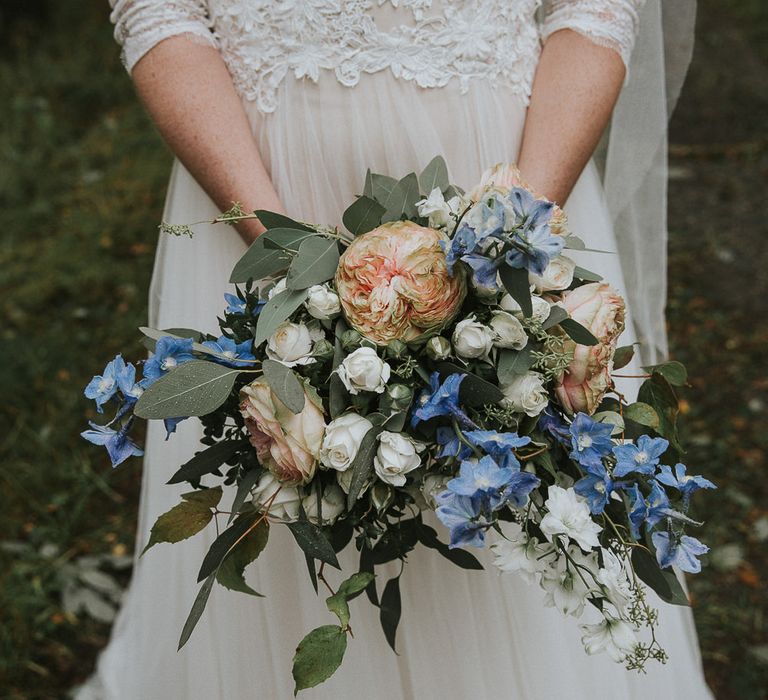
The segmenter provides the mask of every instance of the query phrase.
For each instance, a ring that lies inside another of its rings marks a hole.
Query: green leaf
[[[373,552],[364,541],[360,551],[359,566],[360,571],[368,572],[373,575],[375,568],[373,558],[374,560]],[[375,579],[373,579],[366,589],[366,594],[372,605],[378,607],[379,601],[375,583]]]
[[[658,365],[644,367],[645,370],[661,376],[674,386],[681,387],[686,385],[688,380],[687,371],[684,365],[677,361],[669,361]]]
[[[340,585],[336,593],[326,599],[326,604],[329,610],[339,618],[341,626],[346,630],[349,622],[349,609],[348,602],[364,591],[367,587],[374,579],[374,574],[367,572],[359,572],[354,574]]]
[[[317,526],[306,520],[300,520],[287,524],[297,543],[306,554],[314,559],[318,559],[340,570],[340,566],[336,554],[330,542],[322,530]]]
[[[314,232],[312,228],[306,225],[296,221],[282,214],[277,213],[264,210],[256,210],[255,213],[264,227],[268,230],[279,228],[288,228]]]
[[[651,378],[642,383],[638,393],[638,400],[650,405],[659,416],[659,426],[656,430],[659,434],[668,439],[674,448],[680,452],[685,452],[679,443],[676,424],[679,411],[677,399],[672,388],[665,378],[659,374],[654,374]]]
[[[549,315],[542,325],[542,329],[546,330],[559,324],[564,320],[568,318],[568,312],[562,307],[556,304],[551,306]]]
[[[281,363],[270,359],[265,359],[262,364],[263,376],[276,396],[292,413],[297,414],[303,410],[305,402],[305,394],[303,386],[296,374],[288,367]]]
[[[447,166],[442,156],[438,155],[432,159],[419,176],[418,180],[421,191],[428,196],[436,187],[442,192],[448,188],[450,184]]]
[[[293,256],[289,253],[280,249],[268,249],[260,238],[257,238],[238,261],[231,272],[229,282],[234,283],[244,283],[250,279],[261,280],[286,269],[289,265]]]
[[[636,402],[624,408],[624,417],[642,425],[658,430],[660,426],[660,419],[658,414],[653,407],[646,403],[640,402]]]
[[[199,360],[191,360],[178,366],[147,388],[137,401],[135,408],[135,415],[147,419],[158,419],[207,415],[218,408],[229,396],[237,376],[244,370],[230,368],[211,362]]]
[[[216,580],[225,587],[231,590],[241,592],[259,597],[264,597],[246,584],[244,577],[244,571],[247,566],[257,559],[266,546],[269,534],[269,525],[265,519],[226,555],[216,571]]]
[[[397,180],[389,176],[374,173],[371,176],[371,183],[372,191],[370,196],[381,204],[385,206],[392,190],[397,184]]]
[[[566,249],[575,250],[585,250],[586,248],[584,241],[577,236],[570,233],[564,240]]]
[[[154,545],[162,542],[175,543],[191,537],[201,531],[213,518],[212,508],[216,506],[222,497],[222,487],[211,488],[181,496],[184,500],[165,513],[160,515],[152,527],[149,540],[142,552],[142,556]]]
[[[589,282],[598,282],[603,280],[602,276],[598,274],[577,265],[574,270],[574,277]]]
[[[373,471],[373,461],[378,445],[378,436],[383,431],[383,426],[372,426],[364,436],[361,442],[356,455],[352,463],[349,468],[352,470],[352,477],[350,483],[349,491],[347,495],[347,506],[350,511],[353,508],[363,487],[370,477]]]
[[[527,346],[520,351],[510,350],[500,350],[498,357],[497,368],[497,375],[500,384],[507,384],[511,382],[518,376],[524,375],[534,363],[533,351],[531,347]]]
[[[461,383],[459,392],[460,404],[468,406],[481,406],[500,402],[504,397],[503,393],[499,387],[462,368],[450,362],[443,362],[438,365],[438,370],[444,375],[457,373],[466,375]]]
[[[614,354],[614,360],[613,369],[616,370],[626,367],[632,360],[634,356],[634,348],[633,345],[618,347]]]
[[[406,412],[395,412],[388,417],[382,425],[383,429],[393,432],[399,432],[403,430],[407,417]]]
[[[506,290],[519,305],[525,317],[530,317],[532,314],[532,305],[529,281],[528,272],[525,268],[513,268],[506,264],[502,264],[499,269],[499,275],[503,285]]]
[[[288,290],[302,290],[330,279],[334,276],[339,262],[339,253],[337,240],[316,235],[316,237],[305,239],[300,245],[287,273],[286,283]]]
[[[331,377],[329,383],[329,409],[331,418],[334,419],[341,415],[347,407],[349,402],[345,386],[338,374],[334,373]]]
[[[571,318],[567,318],[560,322],[561,327],[569,336],[573,340],[578,344],[588,346],[597,345],[599,341],[591,332],[578,322]]]
[[[215,472],[218,468],[238,451],[248,445],[247,441],[241,440],[226,440],[217,443],[198,453],[178,469],[167,483],[172,484],[188,481],[198,480],[204,475]]]
[[[253,524],[257,516],[254,512],[249,514],[238,516],[232,525],[225,530],[215,539],[204,558],[198,576],[198,582],[215,572],[225,557],[238,540]]]
[[[410,173],[404,177],[393,187],[385,201],[380,202],[386,209],[382,217],[382,221],[386,222],[399,220],[403,218],[409,219],[417,217],[417,211],[414,203],[419,200],[420,196],[418,179],[415,173]]]
[[[401,615],[401,599],[398,576],[388,581],[381,596],[380,607],[380,621],[386,638],[388,643],[395,653],[397,653],[395,644],[396,640],[396,633],[399,623]]]
[[[211,574],[202,585],[195,600],[183,627],[178,646],[179,651],[184,646],[190,637],[207,603],[215,579],[215,575]]]
[[[263,471],[257,468],[249,471],[244,475],[238,484],[237,489],[230,511],[230,515],[228,521],[228,526],[235,519],[249,494],[261,476]]]
[[[660,568],[654,556],[645,547],[632,547],[631,562],[634,570],[638,577],[656,592],[662,600],[671,604],[688,606],[689,602],[683,590],[674,574]]]
[[[258,346],[272,335],[283,322],[287,320],[290,316],[304,301],[307,295],[306,290],[295,290],[287,289],[275,295],[266,302],[259,315],[254,336],[254,347]]]
[[[343,659],[347,644],[346,632],[336,625],[326,625],[314,629],[304,637],[297,647],[293,662],[292,674],[295,682],[294,696],[302,689],[314,687],[328,679],[339,667]]]
[[[276,228],[266,231],[259,239],[267,249],[281,248],[296,252],[301,242],[308,238],[318,236],[317,232],[299,229],[289,228]]]
[[[373,185],[373,179],[372,174],[370,168],[367,168],[366,174],[364,182],[363,195],[370,198],[374,198]]]
[[[439,540],[438,534],[432,527],[422,524],[418,530],[419,541],[427,547],[435,550],[447,559],[459,567],[470,570],[483,570],[483,566],[476,557],[466,550],[458,548],[451,549],[448,545]]]
[[[609,410],[605,410],[594,413],[592,418],[597,422],[613,426],[612,435],[619,435],[625,430],[625,421],[621,414],[615,411]]]
[[[208,348],[199,344],[202,336],[200,332],[193,329],[178,328],[162,330],[159,330],[147,327],[139,327],[139,331],[146,337],[142,341],[145,348],[149,351],[155,353],[156,342],[160,337],[169,336],[175,338],[191,338],[193,341],[193,348],[200,352],[205,352],[209,354],[216,354]]]
[[[345,227],[355,236],[365,233],[377,227],[381,222],[381,218],[385,211],[385,208],[375,200],[366,196],[361,196],[343,213],[342,220]]]

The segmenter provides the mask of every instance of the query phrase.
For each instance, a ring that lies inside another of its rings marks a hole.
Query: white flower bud
[[[344,358],[337,371],[343,383],[349,392],[354,395],[363,391],[379,393],[383,393],[390,377],[391,367],[379,357],[374,349],[369,347],[361,347]]]
[[[494,345],[503,348],[519,350],[523,349],[528,343],[528,337],[522,323],[513,315],[505,311],[496,311],[493,315],[489,325],[494,334]]]
[[[424,447],[405,434],[383,431],[378,437],[380,443],[374,459],[374,468],[377,475],[382,481],[393,486],[403,486],[406,481],[405,474],[419,467],[421,463],[419,453]]]
[[[486,326],[474,320],[474,315],[456,324],[452,338],[454,349],[457,355],[470,359],[483,358],[487,357],[493,345],[494,333]]]
[[[320,451],[320,461],[325,467],[342,472],[348,470],[356,456],[363,438],[368,431],[373,427],[371,422],[366,418],[355,413],[347,413],[330,422],[326,428]]]
[[[305,303],[307,310],[312,317],[321,320],[325,320],[333,318],[341,312],[341,307],[339,298],[335,291],[331,290],[327,284],[311,286],[307,291],[308,296]]]

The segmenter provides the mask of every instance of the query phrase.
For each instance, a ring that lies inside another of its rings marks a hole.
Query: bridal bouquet
[[[624,325],[624,301],[608,282],[575,264],[562,251],[584,249],[556,205],[532,193],[512,166],[495,166],[469,194],[450,184],[445,163],[438,157],[418,176],[412,173],[399,180],[368,172],[362,194],[342,215],[346,231],[296,221],[264,210],[246,215],[237,205],[216,222],[258,217],[267,229],[235,265],[231,278],[237,293],[228,295],[218,338],[187,329],[141,329],[152,354],[140,371],[118,356],[85,389],[99,410],[114,403],[115,418],[82,433],[88,441],[106,446],[114,466],[141,452],[128,435],[136,418],[163,420],[170,435],[180,421],[197,416],[204,428],[203,449],[177,470],[170,483],[189,482],[191,490],[154,524],[147,547],[188,538],[220,518],[228,519],[203,560],[198,579],[203,584],[181,635],[180,646],[189,638],[214,584],[257,596],[244,579],[244,570],[267,546],[271,527],[284,523],[306,557],[309,580],[328,586],[327,609],[338,621],[312,630],[298,645],[292,666],[297,691],[324,682],[341,663],[350,631],[349,600],[364,592],[379,609],[383,631],[393,650],[400,616],[399,576],[377,586],[377,566],[402,561],[420,543],[465,569],[483,568],[469,549],[490,546],[496,566],[542,586],[545,604],[578,618],[592,605],[592,621],[581,624],[587,653],[605,652],[631,670],[667,657],[655,637],[657,614],[648,601],[646,585],[668,604],[688,603],[671,566],[694,574],[707,547],[687,533],[690,495],[714,484],[685,472],[676,430],[678,403],[674,388],[686,384],[686,370],[676,361],[647,368],[637,402],[627,402],[613,382],[613,373],[632,360],[632,347],[616,347]],[[337,553],[349,546],[359,551],[359,569],[333,589],[326,567],[339,567]],[[232,504],[220,509],[224,486],[231,486]],[[165,226],[170,233],[192,235],[188,226]]]

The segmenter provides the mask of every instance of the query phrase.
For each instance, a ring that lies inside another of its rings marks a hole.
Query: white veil
[[[618,242],[620,256],[636,331],[641,344],[640,355],[644,365],[666,358],[667,344],[664,313],[667,289],[667,136],[668,120],[677,101],[692,54],[696,6],[695,0],[647,0],[641,12],[639,33],[630,63],[628,79],[615,109],[602,158],[605,191]]]

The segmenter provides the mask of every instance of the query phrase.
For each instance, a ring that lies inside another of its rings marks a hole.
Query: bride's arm
[[[518,162],[523,177],[536,191],[561,204],[565,202],[584,167],[590,158],[609,120],[623,83],[638,23],[638,12],[643,0],[549,0],[543,30],[546,37],[534,81]]]
[[[276,211],[284,211],[262,161],[243,107],[208,25],[206,0],[176,0],[172,3],[161,0],[110,0],[116,38],[123,48],[123,60],[151,117],[169,146],[223,212],[236,200],[250,210],[260,208]],[[238,228],[245,241],[252,240],[264,230],[256,220],[242,221]]]

